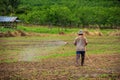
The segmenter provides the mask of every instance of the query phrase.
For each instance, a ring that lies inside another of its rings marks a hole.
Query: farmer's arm
[[[85,37],[85,43],[87,47],[88,42],[86,38]]]
[[[73,43],[74,43],[75,47],[77,43],[77,39],[75,39]]]

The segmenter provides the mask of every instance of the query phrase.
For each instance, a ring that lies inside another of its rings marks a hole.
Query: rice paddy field
[[[21,27],[21,29],[27,32],[36,32],[38,29],[37,34],[21,37],[22,36],[12,37],[1,37],[0,40],[0,80],[119,80],[120,78],[120,36],[117,36],[113,35],[109,36],[108,33],[115,31],[114,32],[117,30],[102,30],[100,31],[104,34],[101,36],[90,36],[86,35],[88,42],[87,48],[85,61],[85,65],[83,66],[76,66],[75,63],[75,58],[76,56],[75,51],[75,47],[73,44],[73,42],[77,34],[76,34],[79,29],[67,29],[67,31],[63,34],[58,34],[56,31],[52,33],[47,33],[47,30],[43,29],[43,33],[39,33],[38,32],[40,32],[40,29],[36,28],[36,30],[32,31],[33,29],[25,28]],[[5,32],[5,29],[1,29],[2,32]],[[96,30],[90,30],[92,32]]]

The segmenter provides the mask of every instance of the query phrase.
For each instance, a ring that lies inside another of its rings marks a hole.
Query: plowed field
[[[70,38],[70,37],[64,39],[65,36],[63,35],[64,37],[57,35],[51,35],[54,37],[47,38],[48,35],[43,38],[43,36],[38,37],[28,37],[8,38],[0,38],[0,80],[119,80],[120,78],[120,52],[119,54],[118,49],[117,47],[117,52],[112,53],[106,52],[106,50],[111,49],[112,45],[107,47],[103,46],[105,48],[106,48],[102,55],[101,52],[102,52],[101,50],[100,54],[90,54],[93,52],[89,52],[89,50],[93,50],[97,48],[94,48],[93,44],[99,44],[103,42],[109,41],[110,40],[105,38],[106,41],[104,41],[100,40],[99,43],[95,42],[97,39],[89,38],[91,39],[89,42],[91,46],[88,46],[88,49],[86,55],[85,61],[85,65],[83,66],[76,66],[75,63],[75,48],[72,43],[74,39],[74,37]],[[120,44],[119,39],[119,37],[117,37],[111,42],[109,43],[116,42],[118,43],[116,44]],[[113,44],[113,49],[111,50],[116,50],[116,49]],[[68,42],[68,44],[65,44],[65,42]],[[68,53],[72,51],[72,53]],[[100,53],[99,52],[95,52],[98,53]],[[101,38],[100,36],[99,39]]]

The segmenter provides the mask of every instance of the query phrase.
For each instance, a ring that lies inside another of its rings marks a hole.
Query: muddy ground
[[[74,56],[62,57],[53,58],[41,59],[37,59],[33,56],[47,55],[47,52],[48,52],[54,49],[54,51],[57,47],[64,46],[64,41],[58,40],[56,41],[47,41],[47,44],[46,43],[46,42],[42,42],[42,44],[43,44],[48,46],[46,47],[42,45],[43,46],[41,46],[37,44],[41,44],[41,42],[37,41],[33,41],[30,45],[26,44],[20,44],[24,42],[26,43],[30,43],[29,41],[26,42],[24,41],[19,44],[17,43],[17,45],[15,44],[3,44],[4,48],[6,46],[8,47],[6,48],[13,49],[12,45],[13,46],[19,47],[23,50],[19,52],[21,53],[15,57],[19,58],[18,59],[18,61],[14,62],[2,62],[2,58],[0,58],[1,61],[0,66],[0,80],[110,80],[108,79],[115,80],[119,80],[120,78],[120,55],[119,53],[109,54],[91,54],[87,55],[86,53],[85,65],[83,66],[76,66],[75,63],[75,54]],[[41,50],[45,50],[43,52],[39,52],[39,54],[37,54],[38,50],[43,51]],[[1,40],[1,42],[7,43],[7,41]],[[18,41],[20,40],[16,41],[16,42],[20,42]],[[23,47],[20,47],[21,45]],[[46,49],[47,47],[47,50]]]
[[[114,55],[89,55],[89,58],[92,59],[93,63],[90,62],[88,58],[86,58],[86,65],[82,67],[83,66],[76,67],[74,63],[75,61],[75,60],[74,56],[62,58],[52,59],[48,59],[42,60],[38,62],[28,62],[23,61],[11,63],[1,63],[0,66],[0,79],[3,80],[77,80],[82,77],[85,79],[97,79],[104,80],[102,79],[108,80],[110,77],[113,80],[119,80],[120,78],[120,63],[119,58],[120,60],[120,55],[116,54],[112,54]]]

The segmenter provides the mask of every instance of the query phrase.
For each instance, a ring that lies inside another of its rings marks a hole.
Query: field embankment
[[[59,34],[61,35],[70,34],[74,36],[75,36],[80,29],[78,28],[63,28],[57,27],[49,28],[46,26],[37,26],[31,27],[27,26],[29,27],[22,26],[18,26],[18,28],[16,29],[10,29],[4,28],[0,28],[0,37],[13,37],[28,36],[41,36],[41,32],[43,36],[44,32],[46,34]],[[83,29],[85,35],[88,36],[120,36],[120,30],[118,29],[85,29],[87,28]]]

